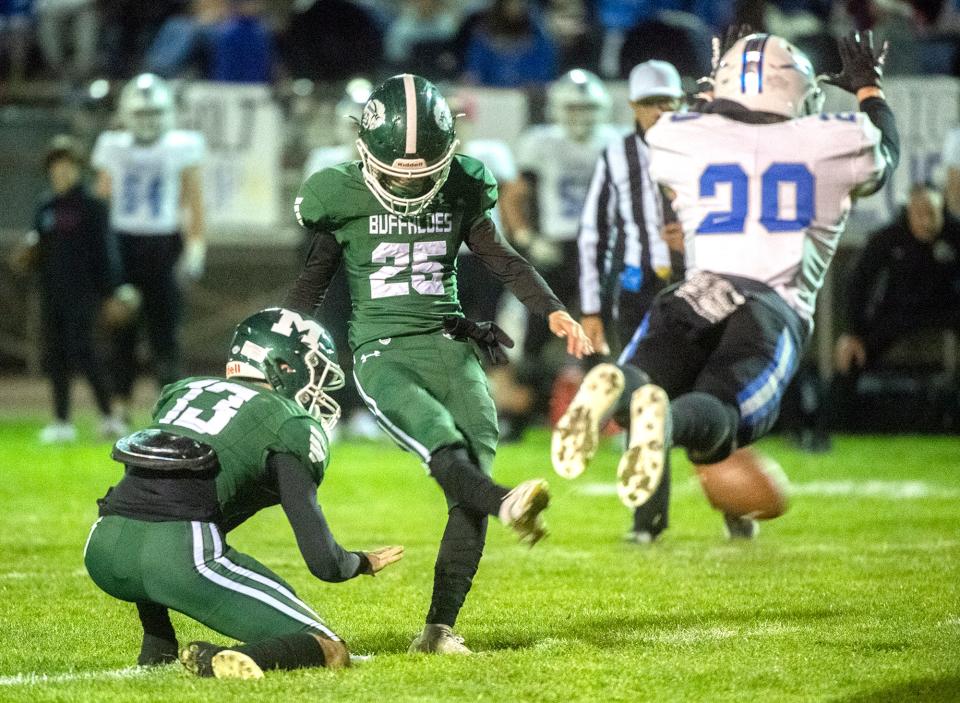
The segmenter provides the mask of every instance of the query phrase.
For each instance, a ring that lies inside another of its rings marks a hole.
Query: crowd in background
[[[123,0],[2,0],[2,71],[16,79],[82,84],[98,75],[120,80],[144,70],[164,77],[252,83],[277,83],[292,77],[340,87],[357,75],[374,79],[401,71],[419,72],[433,78],[494,87],[548,87],[572,67],[591,69],[604,78],[626,78],[632,67],[652,58],[671,61],[688,80],[710,72],[710,37],[730,24],[744,22],[791,39],[809,53],[819,72],[838,69],[834,37],[853,27],[878,29],[896,48],[889,56],[888,73],[938,73],[960,75],[960,2],[898,2],[891,0],[756,2],[585,0],[538,2],[527,0],[458,3],[441,0],[270,2],[266,0],[199,0],[150,4]],[[857,417],[856,390],[898,338],[924,325],[938,331],[960,328],[960,149],[957,131],[945,150],[946,194],[927,184],[917,185],[905,212],[874,238],[852,274],[853,286],[842,285],[841,297],[848,298],[846,327],[837,343],[835,388],[809,391],[802,372],[795,395],[801,410],[788,420],[795,426],[870,427]],[[538,157],[524,156],[524,134],[514,155],[504,142],[470,139],[471,100],[466,92],[450,97],[467,117],[457,123],[463,151],[481,158],[497,176],[501,192],[500,225],[545,277],[555,269],[571,288],[571,311],[576,313],[576,217],[570,231],[551,234],[544,223],[525,223],[525,214],[543,208],[535,193]],[[541,354],[536,331],[519,329],[524,358],[515,357],[517,373],[493,378],[500,408],[507,413],[506,435],[527,425],[523,417],[556,414],[548,402],[579,381],[567,374],[560,355]],[[352,132],[326,129],[326,139],[287,149],[288,165],[306,175],[332,163],[355,158]],[[497,300],[468,256],[461,261],[462,296],[465,312],[491,319],[497,314]],[[372,84],[355,78],[335,111],[338,125],[350,125],[343,117],[358,114]],[[327,305],[327,321],[348,315],[349,299],[344,294]],[[609,139],[600,137],[583,163],[593,163]],[[522,240],[532,224],[542,242]],[[560,261],[552,261],[560,243],[566,247]],[[835,418],[821,411],[825,403],[837,410]],[[584,192],[593,169],[583,167]],[[943,314],[919,314],[934,307]]]
[[[804,50],[821,70],[838,69],[834,38],[852,29],[873,28],[898,47],[889,57],[885,74],[960,74],[960,3],[956,0],[791,0],[723,0],[385,0],[1,0],[0,5],[0,68],[12,82],[49,79],[80,81],[96,77],[124,79],[146,70],[164,77],[271,83],[291,77],[332,83],[359,74],[375,79],[402,70],[496,87],[520,87],[548,82],[574,66],[589,69],[606,78],[625,78],[631,67],[652,57],[673,62],[682,75],[701,76],[709,70],[711,35],[736,22],[783,36]]]

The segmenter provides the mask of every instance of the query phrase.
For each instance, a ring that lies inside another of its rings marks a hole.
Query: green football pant
[[[392,338],[386,345],[376,340],[361,346],[354,351],[354,379],[359,393],[386,433],[403,448],[417,455],[428,465],[434,451],[444,446],[461,445],[475,458],[483,472],[491,474],[498,436],[496,411],[486,377],[472,345],[435,333]]]
[[[90,533],[84,555],[85,565],[92,580],[107,594],[124,601],[155,603],[180,612],[231,638],[247,642],[303,631],[319,633],[331,639],[339,639],[310,607],[298,598],[289,584],[250,556],[238,552],[226,544],[216,524],[196,521],[150,522],[115,516],[105,516],[96,521]]]

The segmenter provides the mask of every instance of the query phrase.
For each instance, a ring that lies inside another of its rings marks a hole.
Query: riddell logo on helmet
[[[239,362],[231,362],[226,365],[226,376],[238,375],[241,371],[241,367]]]
[[[425,168],[426,164],[425,160],[421,158],[413,159],[408,159],[398,158],[400,159],[395,159],[392,165],[394,168],[407,169],[414,169]]]

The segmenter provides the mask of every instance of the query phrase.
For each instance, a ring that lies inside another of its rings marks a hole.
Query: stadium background
[[[41,16],[60,2],[7,0],[0,9],[0,38],[9,43],[16,16],[24,17],[33,32],[25,72],[18,76],[9,51],[0,51],[0,71],[7,72],[0,110],[0,358],[0,374],[39,375],[38,302],[33,282],[9,269],[8,256],[30,227],[36,200],[44,185],[42,157],[50,137],[64,131],[78,136],[87,148],[115,118],[116,98],[125,79],[144,68],[143,48],[156,38],[164,17],[249,5],[275,38],[273,80],[264,84],[216,83],[175,78],[180,126],[202,131],[210,149],[203,173],[209,255],[205,277],[189,290],[183,335],[186,369],[195,372],[217,371],[232,322],[259,306],[275,303],[294,279],[302,258],[303,236],[294,219],[292,205],[310,149],[335,142],[335,106],[348,80],[323,80],[324,66],[313,67],[310,78],[298,77],[297,43],[305,39],[294,31],[296,22],[317,8],[359,8],[376,21],[383,36],[416,2],[369,0],[323,4],[282,2],[166,2],[149,11],[135,3],[79,1],[72,5],[91,7],[100,13],[99,65],[82,76],[50,70],[38,51]],[[617,23],[684,28],[690,41],[720,30],[719,22],[746,17],[786,32],[811,32],[800,41],[823,71],[837,60],[828,44],[845,27],[869,21],[894,42],[886,91],[899,123],[903,154],[900,167],[881,194],[857,203],[819,302],[816,334],[807,357],[823,379],[830,378],[833,343],[843,324],[841,298],[844,275],[868,231],[890,220],[913,182],[942,179],[941,156],[946,132],[960,123],[960,79],[953,77],[957,53],[957,3],[755,2],[715,2],[587,0],[573,3],[523,2],[535,20],[552,31],[560,49],[557,73],[583,57],[584,67],[600,71],[598,50]],[[424,44],[410,59],[448,93],[468,91],[473,107],[472,137],[504,139],[512,147],[525,126],[544,121],[545,82],[507,89],[467,85],[441,56],[451,44]],[[668,43],[631,47],[622,47],[620,75],[605,81],[613,99],[613,121],[629,131],[631,119],[622,75],[626,56],[673,59],[686,74],[683,80],[691,90],[703,61]],[[125,12],[129,26],[144,18],[132,64],[111,64],[107,38]],[[949,334],[907,355],[940,368],[948,377],[956,377],[957,338]],[[465,25],[473,13],[504,4],[491,2],[425,2],[451,11]],[[580,44],[567,49],[556,16],[580,18]],[[367,56],[365,76],[375,81],[402,69],[382,54],[377,65]],[[851,99],[828,87],[826,111],[855,109]],[[825,18],[820,26],[804,28],[810,17]],[[203,73],[188,67],[187,76]]]

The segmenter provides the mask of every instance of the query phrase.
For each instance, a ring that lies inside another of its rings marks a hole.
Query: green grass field
[[[350,549],[404,543],[407,558],[380,576],[331,585],[314,580],[301,562],[291,532],[278,508],[261,513],[230,536],[233,546],[254,555],[288,579],[359,654],[374,655],[349,670],[274,673],[258,683],[192,679],[176,665],[152,671],[132,669],[140,641],[134,607],[112,600],[96,588],[84,573],[81,551],[100,496],[119,476],[105,443],[81,443],[69,448],[40,448],[33,440],[42,418],[8,416],[0,422],[0,701],[214,701],[218,700],[499,701],[960,701],[960,440],[953,438],[839,438],[831,455],[801,455],[773,438],[761,446],[779,459],[795,485],[791,509],[782,519],[765,524],[756,543],[732,544],[723,540],[720,517],[707,506],[685,461],[676,454],[672,526],[660,543],[647,548],[621,542],[629,518],[611,490],[617,449],[609,443],[588,474],[572,483],[552,476],[551,536],[532,550],[519,546],[500,525],[491,526],[487,552],[457,628],[479,654],[469,658],[412,657],[405,652],[427,609],[435,550],[443,525],[443,499],[415,459],[386,444],[337,444],[320,499],[341,542]],[[496,473],[506,483],[549,473],[548,435],[541,431],[520,445],[502,447]],[[181,641],[221,637],[181,617],[174,617]]]

